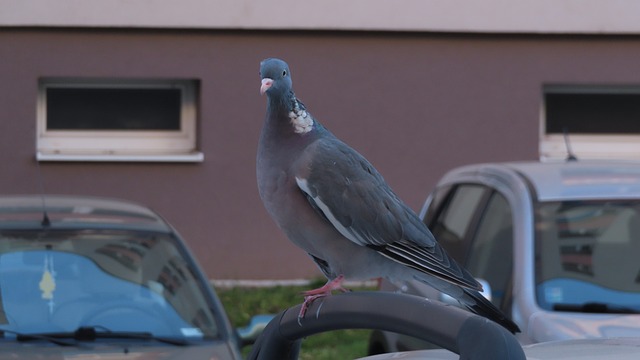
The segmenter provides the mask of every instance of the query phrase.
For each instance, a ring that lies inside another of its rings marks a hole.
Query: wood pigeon
[[[401,201],[374,167],[359,153],[333,135],[314,118],[293,92],[291,73],[287,63],[280,59],[270,58],[261,62],[260,70],[261,82],[260,92],[267,95],[267,111],[259,141],[257,157],[257,179],[260,196],[269,214],[291,241],[309,254],[329,281],[323,287],[305,292],[305,300],[299,318],[303,317],[308,305],[317,298],[330,295],[333,290],[347,291],[341,286],[343,279],[364,280],[384,277],[397,284],[416,279],[454,297],[472,311],[496,321],[512,332],[519,331],[518,327],[479,293],[482,287],[466,270],[455,262],[437,242],[427,227],[410,208]]]

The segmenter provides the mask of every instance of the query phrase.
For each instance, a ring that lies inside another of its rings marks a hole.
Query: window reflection
[[[166,337],[217,337],[216,323],[200,284],[189,269],[189,264],[170,235],[124,231],[86,231],[60,232],[6,231],[0,234],[0,326],[19,332],[73,331],[82,326],[102,326],[113,331],[143,331]]]
[[[553,309],[556,304],[568,304],[577,305],[596,302],[624,306],[640,307],[640,263],[637,258],[640,253],[640,201],[580,201],[546,202],[537,205],[536,242],[536,279],[539,304],[545,308]]]

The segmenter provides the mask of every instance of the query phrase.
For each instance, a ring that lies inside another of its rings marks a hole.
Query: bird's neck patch
[[[294,128],[294,132],[298,134],[303,134],[307,133],[313,129],[313,124],[314,122],[312,117],[306,110],[302,104],[298,101],[294,100],[293,104],[293,108],[288,115],[292,124]]]

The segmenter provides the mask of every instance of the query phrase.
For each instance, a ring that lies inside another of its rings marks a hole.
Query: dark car
[[[228,320],[220,301],[182,239],[172,227],[157,214],[143,206],[124,201],[98,198],[47,195],[43,196],[0,196],[0,336],[0,358],[5,359],[81,359],[240,359],[239,340]]]
[[[453,169],[443,176],[425,202],[420,215],[442,246],[484,284],[486,296],[523,330],[517,336],[522,345],[558,340],[611,337],[640,337],[640,164],[632,162],[596,161],[569,161],[565,162],[519,162],[474,164]],[[414,339],[388,332],[377,331],[372,334],[369,352],[374,353],[424,348],[425,344]],[[412,282],[402,290],[385,281],[382,289],[419,295],[451,303],[450,298],[421,283]]]

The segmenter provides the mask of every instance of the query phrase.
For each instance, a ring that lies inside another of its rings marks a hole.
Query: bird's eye
[[[282,74],[284,78],[285,77],[287,76],[287,71],[285,70],[284,69]]]

